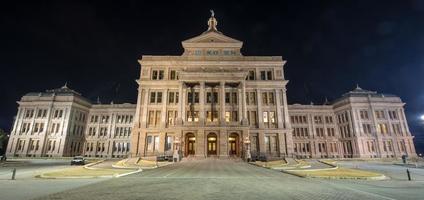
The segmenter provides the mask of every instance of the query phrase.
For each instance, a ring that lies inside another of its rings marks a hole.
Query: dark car
[[[74,157],[71,161],[71,165],[83,165],[85,164],[85,160],[84,157],[80,156],[78,156]]]

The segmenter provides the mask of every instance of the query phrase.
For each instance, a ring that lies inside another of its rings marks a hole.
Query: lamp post
[[[247,162],[250,162],[251,158],[250,147],[251,140],[250,142],[249,136],[246,136],[243,142],[244,143],[246,147],[246,151],[245,158]]]
[[[176,136],[174,141],[175,149],[173,155],[173,162],[179,162],[180,160],[179,150],[179,146],[181,142],[178,136]]]

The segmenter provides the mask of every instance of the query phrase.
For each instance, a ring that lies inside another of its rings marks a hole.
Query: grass
[[[337,163],[337,161],[330,159],[321,159],[320,161],[324,163],[332,165],[336,165]]]
[[[153,168],[163,166],[170,164],[169,162],[159,162],[147,160],[143,160],[141,159],[136,163],[130,163],[129,164],[128,159],[124,159],[119,161],[114,165],[125,167],[129,167],[138,168],[138,167],[145,168]]]
[[[315,177],[334,178],[364,178],[379,177],[383,175],[378,173],[367,171],[354,169],[344,168],[336,168],[338,169],[320,170],[314,171],[302,170],[290,171],[290,173],[292,173],[305,177]]]
[[[45,173],[41,174],[45,177],[59,178],[74,177],[90,177],[109,176],[113,176],[133,171],[134,170],[118,169],[91,169],[87,169],[83,167],[71,167],[73,168],[69,168],[50,172]]]
[[[280,167],[285,166],[287,165],[286,161],[282,160],[276,160],[274,161],[264,162],[260,161],[256,161],[255,164],[259,166],[272,168],[275,167]]]

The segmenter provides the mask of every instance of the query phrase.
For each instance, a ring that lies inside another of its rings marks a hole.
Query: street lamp
[[[250,146],[251,140],[250,142],[249,136],[246,136],[243,142],[245,144],[246,148],[246,158],[247,162],[250,162],[251,158],[250,150]]]

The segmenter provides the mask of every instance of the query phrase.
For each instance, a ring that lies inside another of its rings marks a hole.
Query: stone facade
[[[28,93],[18,102],[19,106],[7,151],[8,156],[65,156],[84,155],[90,157],[134,157],[171,156],[176,152],[185,157],[203,158],[210,157],[218,157],[222,158],[259,156],[274,157],[297,157],[306,158],[349,157],[372,158],[399,157],[403,155],[416,156],[413,137],[409,131],[403,108],[404,104],[399,97],[364,90],[358,87],[332,102],[328,102],[324,105],[288,105],[286,91],[287,81],[284,76],[284,65],[286,61],[279,56],[245,56],[241,54],[242,42],[224,35],[217,30],[217,20],[212,16],[208,22],[208,29],[200,35],[182,42],[184,53],[180,56],[158,56],[144,55],[139,61],[141,67],[137,100],[137,104],[94,104],[66,86],[41,93]]]

